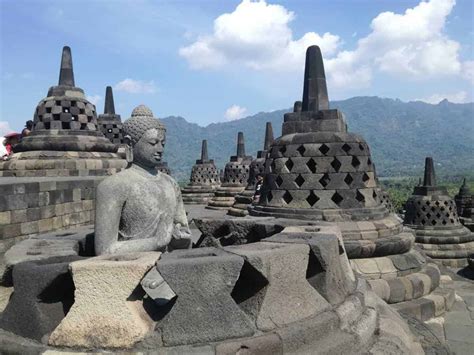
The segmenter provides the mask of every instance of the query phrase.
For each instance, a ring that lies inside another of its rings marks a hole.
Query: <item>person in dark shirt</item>
[[[256,178],[255,192],[253,197],[253,201],[254,203],[258,203],[260,199],[261,195],[261,191],[263,183],[263,176],[261,175],[257,175]]]
[[[32,120],[28,120],[25,125],[25,127],[22,131],[21,134],[21,138],[26,137],[26,136],[30,135],[32,129],[34,124]]]

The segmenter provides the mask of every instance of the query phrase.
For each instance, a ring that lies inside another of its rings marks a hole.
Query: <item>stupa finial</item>
[[[60,69],[59,84],[57,85],[64,86],[70,86],[75,87],[73,68],[71,50],[69,46],[64,46],[62,52],[61,65]]]
[[[113,97],[112,87],[111,86],[107,86],[106,88],[106,92],[104,108],[104,114],[115,114],[114,98]]]
[[[320,48],[315,45],[308,47],[306,53],[306,57],[304,79],[304,87],[302,105],[302,111],[316,111],[329,109],[329,102],[324,67],[323,60]]]
[[[436,181],[435,174],[434,165],[432,157],[426,157],[425,161],[425,165],[424,178],[423,186],[432,186],[432,187],[436,186]]]
[[[269,150],[273,142],[274,138],[272,126],[271,122],[267,122],[266,125],[265,137],[264,146],[264,150],[267,151]]]
[[[244,136],[243,132],[238,132],[237,147],[237,157],[244,157],[245,155],[245,151]]]
[[[201,157],[201,161],[203,162],[208,161],[208,155],[207,140],[203,140],[202,142]]]

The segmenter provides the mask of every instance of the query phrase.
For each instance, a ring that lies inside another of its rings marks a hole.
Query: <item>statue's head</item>
[[[133,150],[133,162],[149,168],[154,168],[160,163],[165,145],[165,134],[166,130],[163,124],[158,119],[153,117],[152,111],[144,105],[140,105],[133,110],[131,117],[123,123],[123,128],[124,136],[128,136]]]

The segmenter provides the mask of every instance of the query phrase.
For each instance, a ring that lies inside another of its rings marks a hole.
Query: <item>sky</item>
[[[0,136],[11,130],[19,131],[32,116],[37,103],[46,96],[49,87],[57,84],[61,51],[64,45],[71,46],[76,85],[82,88],[99,113],[103,112],[105,86],[112,85],[117,112],[126,120],[136,105],[145,104],[152,109],[156,117],[181,116],[200,125],[234,120],[260,112],[288,108],[302,96],[305,49],[316,43],[323,51],[330,100],[339,100],[357,96],[380,96],[408,101],[419,100],[435,104],[444,99],[458,103],[474,101],[474,17],[472,0],[327,0],[255,1],[183,0],[177,1],[137,0],[0,0],[0,78]]]

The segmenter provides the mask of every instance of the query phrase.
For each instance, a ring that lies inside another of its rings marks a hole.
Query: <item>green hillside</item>
[[[436,169],[439,175],[470,175],[474,170],[474,104],[454,104],[446,101],[433,105],[422,102],[404,102],[397,100],[374,97],[355,97],[347,100],[331,102],[331,108],[338,108],[344,112],[350,131],[361,134],[370,145],[379,176],[415,176],[421,174],[425,156],[433,156],[437,165]],[[230,155],[235,154],[237,131],[244,131],[247,154],[255,155],[257,150],[262,148],[266,121],[272,122],[275,136],[280,136],[283,114],[291,110],[285,109],[267,113],[263,112],[235,121],[212,124],[204,127],[188,122],[183,117],[168,117],[163,119],[168,131],[165,158],[173,172],[173,176],[179,180],[187,180],[192,166],[199,156],[202,139],[208,139],[209,154],[221,169],[228,160]]]

